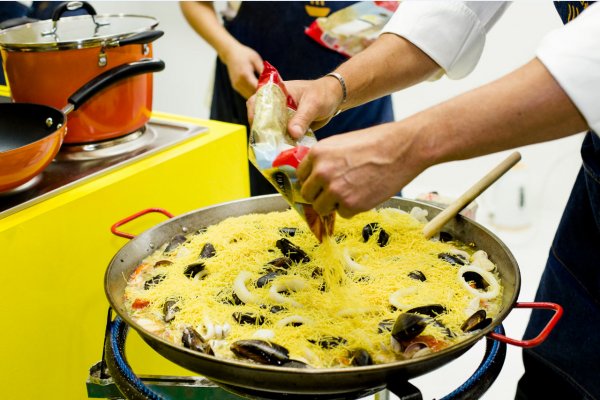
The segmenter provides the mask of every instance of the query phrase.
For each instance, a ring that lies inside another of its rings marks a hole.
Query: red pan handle
[[[512,339],[500,334],[492,332],[486,336],[505,343],[524,348],[529,348],[534,347],[544,342],[563,314],[563,308],[558,304],[547,302],[523,302],[521,303],[516,303],[514,308],[530,308],[554,310],[555,312],[551,319],[537,337],[527,340],[520,340]]]
[[[111,227],[111,231],[114,235],[125,238],[130,239],[135,238],[135,235],[123,232],[118,230],[117,228],[139,217],[152,212],[157,212],[163,214],[169,218],[173,218],[175,216],[164,209],[160,208],[149,208],[138,212],[115,223]]]

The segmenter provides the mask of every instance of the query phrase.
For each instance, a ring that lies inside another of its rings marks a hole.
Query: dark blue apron
[[[563,317],[545,342],[537,347],[523,351],[525,373],[519,382],[516,399],[600,399],[600,138],[593,132],[588,132],[584,140],[581,151],[583,163],[576,180],[553,242],[549,257],[536,296],[536,301],[548,301],[560,304],[564,307]],[[556,6],[565,24],[581,13],[587,2],[557,2]],[[533,312],[524,337],[530,338],[538,334],[550,318],[547,314]]]
[[[329,14],[355,3],[353,2],[278,2],[249,2],[242,2],[238,15],[231,21],[225,21],[225,28],[241,43],[257,51],[263,59],[274,65],[285,80],[309,79],[318,78],[331,71],[347,59],[335,51],[327,49],[304,34],[304,30],[317,18],[313,10],[329,9]],[[329,124],[315,132],[318,139],[341,133],[365,128],[381,123],[394,121],[391,98],[388,96],[347,111],[334,118]],[[233,90],[225,65],[217,58],[215,82],[210,118],[248,126],[246,106],[246,100]],[[249,165],[252,195],[257,195],[276,192],[272,185],[253,166]]]

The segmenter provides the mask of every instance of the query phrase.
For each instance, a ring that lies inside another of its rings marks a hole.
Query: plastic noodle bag
[[[380,32],[384,26],[389,20],[399,5],[399,1],[366,1],[353,4],[326,17],[317,18],[305,31],[307,35],[325,47],[350,57],[360,52],[377,39]]]
[[[333,232],[335,217],[335,211],[325,216],[320,216],[315,212],[310,203],[303,199],[300,193],[300,184],[297,178],[296,169],[303,158],[317,141],[311,129],[297,142],[287,132],[287,122],[297,107],[293,99],[289,95],[277,70],[267,62],[264,62],[264,69],[259,79],[255,105],[255,112],[249,139],[249,159],[253,164],[303,218],[319,241]]]

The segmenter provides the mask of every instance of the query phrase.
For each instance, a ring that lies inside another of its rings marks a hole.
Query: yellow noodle
[[[320,245],[297,214],[293,211],[253,214],[228,219],[207,228],[205,232],[189,236],[188,241],[169,254],[162,253],[165,246],[142,262],[147,266],[136,280],[131,278],[125,293],[126,303],[133,317],[152,320],[162,327],[157,333],[180,345],[182,327],[190,325],[202,333],[207,322],[217,325],[229,324],[231,328],[224,345],[214,348],[219,357],[234,358],[228,346],[236,340],[251,339],[257,329],[269,329],[275,333],[272,341],[287,348],[291,358],[307,361],[312,367],[329,367],[346,365],[348,349],[363,348],[373,355],[376,362],[387,362],[402,358],[390,348],[390,332],[378,333],[378,324],[384,319],[395,319],[402,310],[393,310],[389,302],[390,295],[400,289],[411,288],[401,302],[412,307],[440,303],[450,311],[436,318],[456,334],[461,332],[460,326],[466,318],[465,312],[474,296],[468,292],[457,278],[457,267],[439,259],[438,254],[459,247],[473,253],[476,249],[462,245],[425,240],[422,235],[422,224],[407,214],[388,209],[359,214],[351,219],[337,218],[335,236],[340,242],[327,241]],[[285,236],[278,230],[284,227],[297,227],[297,233],[288,239],[307,253],[312,260],[307,263],[296,263],[272,283],[298,278],[304,282],[304,287],[288,295],[299,307],[283,303],[286,310],[271,314],[270,307],[277,304],[269,296],[270,283],[258,289],[254,282],[265,273],[262,268],[270,261],[283,255],[274,243]],[[257,304],[233,305],[224,303],[224,299],[231,299],[233,281],[244,270],[253,276],[247,287],[257,300]],[[377,243],[378,229],[365,244],[362,237],[362,227],[376,221],[389,235],[389,243],[381,248]],[[235,311],[265,316],[265,323],[261,326],[237,324],[232,316]],[[183,273],[188,265],[202,260],[208,273],[203,279],[195,280],[185,277]],[[178,299],[179,311],[172,322],[164,324],[162,307],[166,299]],[[343,337],[346,344],[328,350],[310,342],[324,336]],[[462,338],[449,339],[441,328],[429,324],[423,333],[449,345]],[[345,270],[344,249],[348,249],[354,261],[365,268],[365,272]],[[300,316],[307,322],[300,326],[278,326],[276,322],[291,316]],[[493,317],[500,310],[501,295],[486,302],[489,316]],[[210,242],[217,251],[213,258],[198,260],[201,248]],[[165,276],[163,281],[146,290],[143,283],[160,274]],[[428,278],[423,282],[409,278],[408,273],[415,270],[421,270]],[[136,299],[149,301],[150,305],[140,310],[130,309]],[[159,260],[171,260],[172,264],[152,267]],[[323,273],[315,275],[316,268]]]

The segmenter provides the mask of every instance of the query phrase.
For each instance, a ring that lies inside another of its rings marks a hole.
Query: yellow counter
[[[127,241],[110,233],[110,226],[115,222],[145,208],[161,207],[177,215],[206,206],[249,196],[246,137],[244,126],[156,113],[153,117],[206,126],[208,132],[105,175],[93,178],[71,189],[0,220],[0,243],[4,252],[0,285],[3,308],[0,335],[0,399],[87,399],[85,384],[89,367],[101,359],[105,325],[108,306],[103,287],[104,272],[111,258]],[[158,355],[132,332],[128,338],[127,355],[135,372],[141,374],[192,375]],[[139,233],[164,220],[164,216],[151,214],[122,227],[127,232]]]

